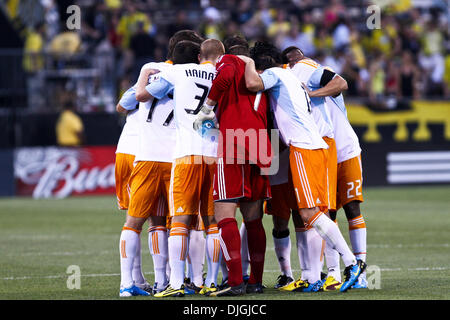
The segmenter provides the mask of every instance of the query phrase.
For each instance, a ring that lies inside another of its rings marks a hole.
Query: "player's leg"
[[[206,241],[204,234],[205,229],[204,228],[202,220],[197,216],[193,216],[192,219],[191,226],[189,234],[189,242],[188,265],[188,276],[190,283],[185,286],[195,292],[193,293],[198,293],[201,289],[203,285],[203,271],[205,259]]]
[[[296,233],[297,250],[300,264],[302,270],[300,278],[286,287],[282,288],[282,290],[289,291],[298,291],[305,292],[316,291],[320,288],[322,264],[321,260],[324,246],[325,245],[323,240],[314,228],[310,227],[306,227],[298,211],[294,210],[293,209],[292,216]]]
[[[262,223],[263,211],[263,200],[256,200],[258,201],[241,202],[240,206],[247,232],[248,249],[250,258],[250,275],[247,287],[248,294],[253,286],[254,290],[256,294],[262,292],[262,282],[264,267],[266,244],[266,237],[264,228]]]
[[[171,227],[168,242],[168,252],[170,268],[169,288],[153,296],[160,298],[163,297],[177,297],[184,296],[184,283],[186,260],[189,248],[189,227],[191,223],[191,217],[198,214],[200,198],[201,182],[201,164],[196,163],[193,156],[175,159],[172,168],[169,193],[169,210],[171,218]]]
[[[121,283],[120,296],[141,295],[149,295],[135,285],[141,280],[145,286],[146,281],[142,274],[140,260],[141,252],[140,235],[143,225],[150,214],[151,204],[147,201],[142,202],[143,198],[142,192],[136,192],[139,187],[143,182],[148,173],[153,168],[142,168],[140,162],[132,171],[130,175],[129,182],[130,201],[126,221],[122,230],[120,240]],[[149,194],[156,192],[156,190],[151,189]]]
[[[331,291],[338,290],[341,284],[340,259],[339,253],[334,249],[331,244],[327,242],[325,246],[325,258],[327,269],[327,277],[325,282],[323,286],[323,291]],[[337,214],[335,210],[327,212],[327,214],[333,222],[337,225],[336,214]]]
[[[292,272],[290,254],[291,256],[291,242],[289,228],[288,226],[289,220],[273,215],[273,225],[272,236],[274,244],[274,249],[280,269],[281,273],[277,280],[277,283],[275,284],[275,288],[280,288],[286,286],[294,280]]]
[[[168,234],[166,226],[166,215],[162,216],[151,216],[148,221],[149,222],[148,235],[148,244],[151,256],[152,256],[154,271],[155,274],[154,279],[153,294],[164,290],[168,283],[167,271],[168,255]]]
[[[353,251],[357,259],[366,262],[367,242],[366,243],[367,234],[366,224],[360,209],[360,203],[364,201],[362,193],[362,169],[360,156],[342,162],[338,164],[338,197],[339,205],[342,205],[349,224],[349,235]],[[355,287],[360,288],[366,288],[365,273],[363,273]]]
[[[337,223],[336,219],[337,197],[337,154],[336,143],[334,139],[327,137],[323,137],[324,141],[328,144],[327,171],[328,201],[329,205],[327,214],[331,220]],[[327,267],[327,278],[323,287],[324,291],[329,291],[338,289],[341,281],[340,262],[340,257],[338,252],[331,247],[332,244],[326,243],[325,251],[325,255]]]
[[[327,165],[326,161],[326,150],[306,150],[292,147],[290,158],[293,181],[296,193],[301,216],[308,226],[314,227],[321,237],[328,242],[338,251],[342,258],[346,267],[346,279],[341,288],[342,291],[347,290],[357,279],[365,267],[365,264],[361,261],[357,262],[355,257],[349,248],[339,229],[333,221],[323,213],[327,208],[320,207],[323,203],[327,204],[326,176],[325,169]]]
[[[143,225],[147,218],[145,217],[141,218],[133,217],[127,215],[127,219],[122,230],[119,242],[120,254],[121,278],[120,291],[119,295],[122,297],[126,297],[136,295],[148,295],[150,294],[141,289],[136,286],[133,277],[133,266],[140,242],[140,235]]]
[[[241,243],[238,225],[235,216],[238,202],[238,198],[243,197],[242,190],[242,169],[235,166],[224,163],[223,159],[219,158],[215,169],[214,180],[214,190],[213,194],[214,202],[214,216],[219,229],[219,238],[224,260],[226,264],[228,272],[228,282],[226,287],[211,294],[211,296],[234,295],[239,295],[245,293],[245,288],[242,277],[241,248]]]
[[[265,210],[266,214],[272,215],[273,226],[272,235],[275,253],[280,267],[281,274],[278,278],[274,288],[281,288],[294,281],[291,266],[291,261],[290,257],[291,253],[291,242],[289,228],[289,221],[291,213],[290,196],[288,195],[293,195],[293,190],[290,184],[286,183],[287,184],[275,185],[271,185],[272,199],[268,200]],[[294,207],[296,207],[295,197],[293,197],[294,203]]]
[[[247,282],[249,277],[248,275],[248,271],[250,264],[250,260],[249,256],[248,247],[247,230],[245,226],[245,223],[242,223],[239,230],[241,239],[241,248],[242,268],[244,282]]]
[[[115,163],[115,171],[116,193],[118,204],[119,210],[128,210],[130,197],[129,192],[129,179],[131,175],[133,168],[133,164],[135,156],[129,154],[117,153]],[[132,278],[136,285],[142,289],[146,290],[150,289],[148,284],[142,272],[141,259],[141,245],[140,240],[137,245],[136,254],[133,264]]]

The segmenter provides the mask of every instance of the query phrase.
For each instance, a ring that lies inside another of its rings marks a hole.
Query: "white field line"
[[[421,267],[417,268],[381,268],[380,270],[383,272],[412,271],[443,271],[450,270],[450,267]],[[65,278],[70,275],[60,275],[38,276],[29,276],[13,277],[9,277],[1,278],[1,280],[18,280],[41,279],[56,279]],[[81,274],[80,277],[105,277],[120,276],[120,273],[111,273],[107,274]],[[279,273],[281,270],[264,270],[265,273]],[[292,272],[300,272],[300,269],[293,269]],[[144,272],[144,274],[154,274],[154,272]]]

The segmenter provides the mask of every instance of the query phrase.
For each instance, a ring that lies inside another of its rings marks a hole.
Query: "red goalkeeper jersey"
[[[208,97],[213,100],[218,102],[216,113],[219,124],[220,135],[218,153],[218,157],[237,160],[247,163],[253,163],[261,167],[269,167],[271,162],[271,146],[267,129],[267,124],[269,105],[269,100],[265,92],[254,93],[248,90],[245,83],[245,63],[240,59],[233,55],[225,55],[216,63],[217,74],[214,80]]]

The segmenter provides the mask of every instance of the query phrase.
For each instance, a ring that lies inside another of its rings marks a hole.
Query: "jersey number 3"
[[[185,108],[185,110],[188,114],[197,115],[202,107],[205,100],[207,96],[209,91],[209,87],[198,83],[195,83],[197,87],[203,90],[203,91],[202,95],[196,95],[194,98],[197,100],[199,100],[199,102],[196,108],[194,109],[189,109]]]

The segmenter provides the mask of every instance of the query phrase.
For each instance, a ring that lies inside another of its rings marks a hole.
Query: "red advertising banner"
[[[69,148],[57,147],[35,147],[19,148],[14,151],[14,173],[16,185],[16,195],[32,196],[35,198],[62,198],[74,195],[105,194],[115,194],[115,180],[114,171],[116,146],[94,146],[92,147]]]

